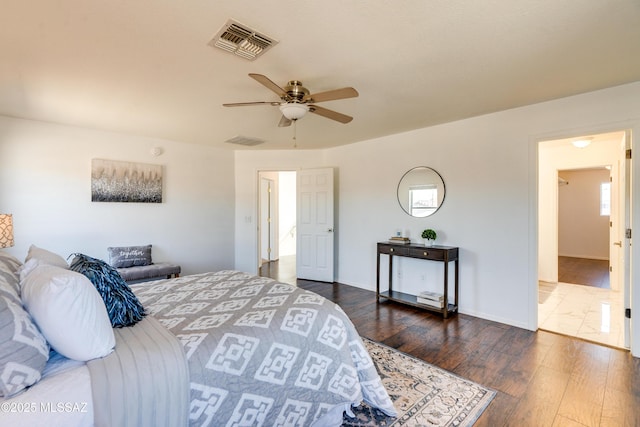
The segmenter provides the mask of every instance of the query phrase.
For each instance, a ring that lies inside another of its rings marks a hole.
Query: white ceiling
[[[336,146],[640,80],[640,1],[636,0],[369,0],[187,0],[0,0],[0,113],[4,115],[235,149],[239,146],[223,142],[237,135],[266,140],[257,149],[292,148],[293,127],[279,128],[280,110],[271,106],[224,108],[224,102],[279,101],[275,94],[246,75],[259,72],[283,87],[289,79],[301,80],[312,93],[349,86],[355,87],[361,95],[357,98],[326,102],[321,106],[355,117],[350,124],[342,124],[310,113],[297,123],[297,140],[299,149]],[[230,17],[280,41],[260,59],[250,62],[206,44]]]

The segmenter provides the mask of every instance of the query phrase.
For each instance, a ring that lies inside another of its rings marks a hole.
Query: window
[[[601,183],[600,188],[600,216],[609,216],[611,212],[611,185],[610,181],[605,183]]]
[[[420,185],[410,186],[409,191],[409,200],[411,211],[411,215],[417,217],[425,217],[435,212],[438,206],[438,196],[437,185],[433,184],[426,185]]]

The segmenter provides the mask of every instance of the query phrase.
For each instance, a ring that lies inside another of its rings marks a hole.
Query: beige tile
[[[616,347],[624,348],[624,306],[622,293],[604,289],[586,286],[561,283],[554,284],[541,283],[538,310],[539,328],[546,330],[576,337]]]

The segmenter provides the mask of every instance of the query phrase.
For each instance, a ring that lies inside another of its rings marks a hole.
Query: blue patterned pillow
[[[94,285],[104,300],[111,323],[113,327],[121,327],[133,325],[142,319],[146,314],[142,305],[126,283],[119,274],[116,269],[105,262],[101,260],[93,258],[83,254],[72,254],[75,256],[70,265],[70,269],[86,276]]]

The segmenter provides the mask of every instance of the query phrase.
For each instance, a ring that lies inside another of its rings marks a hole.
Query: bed
[[[236,271],[227,270],[131,285],[131,290],[146,312],[146,316],[131,327],[112,328],[114,343],[111,348],[98,350],[107,354],[79,362],[58,354],[47,338],[45,343],[51,350],[37,379],[17,392],[5,391],[0,408],[0,425],[90,426],[95,425],[169,426],[188,425],[341,426],[344,413],[350,416],[352,407],[364,402],[390,416],[395,416],[396,412],[368,353],[354,326],[339,306],[316,294],[290,285]],[[0,252],[0,294],[10,312],[16,311],[16,293],[24,300],[29,284],[16,283],[29,261],[23,264]],[[42,356],[42,341],[30,339],[34,354]],[[6,369],[8,356],[0,349],[0,362]],[[58,271],[39,260],[37,268]],[[18,327],[2,324],[3,331]],[[22,316],[15,324],[23,324],[26,318]],[[4,311],[0,297],[0,319]],[[26,310],[32,320],[38,318]]]

